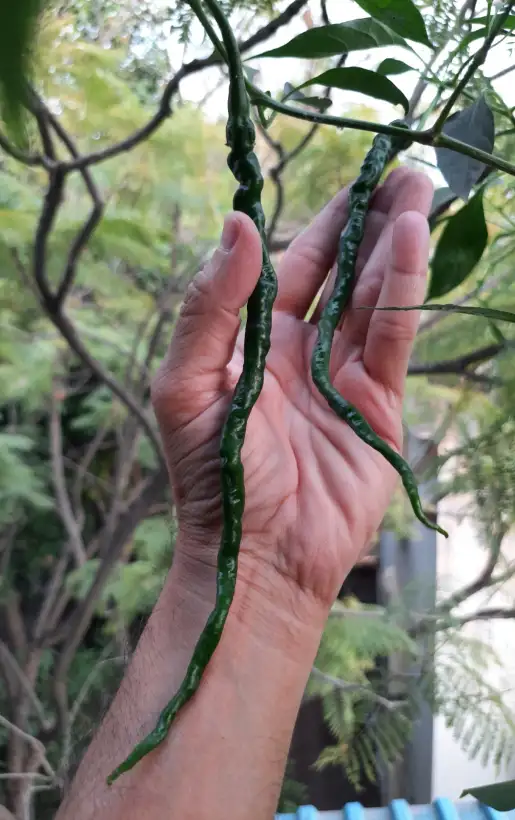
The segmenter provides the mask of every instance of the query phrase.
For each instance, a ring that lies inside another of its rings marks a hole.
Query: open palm
[[[274,312],[272,338],[263,391],[250,418],[243,453],[246,493],[242,555],[243,572],[257,563],[269,565],[328,604],[333,601],[347,572],[366,549],[381,522],[395,486],[396,475],[384,458],[365,445],[331,410],[313,385],[310,374],[311,353],[316,339],[317,311],[310,322],[304,319],[333,264],[339,235],[346,221],[347,194],[343,191],[326,207],[307,230],[292,243],[279,268],[279,291]],[[222,244],[233,249],[217,251],[206,269],[195,277],[186,297],[168,355],[155,380],[153,398],[164,441],[180,526],[194,558],[214,565],[220,531],[220,470],[218,452],[221,429],[242,364],[242,336],[238,336],[239,314],[258,278],[261,260],[260,240],[250,220],[239,214],[228,219]],[[432,200],[432,186],[425,175],[397,168],[374,196],[358,261],[358,279],[352,304],[334,341],[330,375],[337,390],[363,414],[378,434],[397,450],[402,446],[402,397],[408,361],[418,321],[416,313],[387,313],[358,310],[360,306],[417,304],[424,298],[428,250],[427,214]],[[322,306],[331,288],[330,277],[321,296]]]

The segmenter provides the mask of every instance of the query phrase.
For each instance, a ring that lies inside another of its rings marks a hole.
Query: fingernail
[[[240,231],[240,224],[238,220],[230,216],[225,219],[220,245],[221,249],[227,253],[231,251],[235,245],[238,239]]]

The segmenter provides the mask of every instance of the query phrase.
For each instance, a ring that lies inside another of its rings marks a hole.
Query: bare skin
[[[303,319],[333,264],[338,238],[346,218],[346,192],[340,193],[289,248],[279,268],[279,293],[274,314],[272,342],[263,392],[251,416],[243,454],[246,488],[244,531],[236,596],[225,632],[198,693],[179,718],[166,743],[108,790],[104,779],[151,726],[180,683],[197,637],[212,606],[220,524],[218,447],[220,431],[242,363],[239,315],[259,276],[262,248],[252,221],[240,213],[227,218],[221,247],[190,286],[168,354],[153,385],[153,400],[165,447],[179,520],[179,534],[173,568],[119,692],[86,757],[58,816],[59,820],[173,818],[270,820],[273,815],[295,718],[328,612],[346,575],[367,548],[384,515],[397,479],[392,468],[339,421],[314,389],[310,376],[310,355],[316,336],[315,323]],[[335,341],[331,372],[337,389],[364,414],[378,434],[399,450],[402,445],[402,402],[407,367],[418,322],[417,314],[362,311],[358,307],[419,304],[424,298],[429,242],[427,219],[433,187],[424,175],[398,168],[374,197],[358,265],[360,276],[345,324]]]

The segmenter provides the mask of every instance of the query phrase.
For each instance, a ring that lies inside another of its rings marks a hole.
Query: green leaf
[[[486,31],[490,30],[496,19],[497,18],[493,17],[480,16],[474,18],[470,21],[472,25],[481,25],[487,27],[490,22],[490,24]],[[503,30],[510,30],[515,28],[515,14],[510,14],[506,19],[503,26]]]
[[[453,191],[448,187],[443,187],[435,190],[428,220],[431,232],[436,228],[439,223],[439,216],[447,210],[448,208],[457,198]]]
[[[488,242],[488,233],[485,218],[483,202],[483,191],[482,189],[448,221],[436,247],[431,266],[431,278],[427,296],[427,300],[440,298],[459,286],[471,273],[481,258]]]
[[[356,0],[359,6],[365,10],[373,19],[380,22],[402,37],[418,42],[431,47],[422,15],[418,9],[411,0]]]
[[[336,88],[358,92],[379,99],[389,102],[395,105],[400,104],[407,113],[409,102],[405,96],[387,77],[367,69],[356,67],[331,69],[304,83],[299,88],[315,85],[322,85],[332,88]]]
[[[22,106],[26,91],[26,84],[29,78],[33,44],[35,39],[37,22],[48,0],[8,0],[2,4],[2,17],[0,29],[0,109],[2,117],[17,138],[21,136],[22,116]]]
[[[285,83],[283,102],[287,100],[294,100],[299,102],[302,104],[322,112],[328,109],[332,104],[332,100],[326,97],[324,98],[313,96],[307,96],[303,94],[303,92],[297,89],[289,83]]]
[[[284,45],[266,52],[254,55],[250,59],[257,57],[288,57],[312,59],[324,58],[349,52],[378,47],[395,45],[403,47],[408,47],[405,41],[379,22],[375,20],[363,18],[343,23],[312,28],[298,35]]]
[[[414,70],[413,68],[402,61],[391,58],[385,58],[376,69],[378,74],[386,75],[399,74]]]
[[[327,98],[312,96],[305,96],[298,101],[302,104],[315,109],[321,112],[328,110],[332,105],[332,100]]]
[[[496,321],[503,321],[515,324],[515,313],[507,311],[484,307],[472,307],[453,304],[424,304],[405,307],[396,306],[388,307],[365,307],[357,309],[404,312],[417,310],[424,311],[432,311],[454,313],[458,313],[475,316],[479,316]]]
[[[495,138],[495,128],[493,114],[484,97],[480,97],[473,105],[453,115],[448,119],[443,128],[443,133],[448,136],[489,153],[493,150]],[[473,186],[479,179],[485,168],[484,163],[470,157],[445,148],[436,148],[437,164],[446,181],[455,194],[466,200]]]
[[[515,780],[512,780],[486,786],[468,789],[462,792],[461,798],[469,795],[475,798],[481,803],[490,807],[500,812],[506,812],[515,809]]]
[[[431,206],[429,219],[430,218],[445,205],[452,202],[456,199],[456,196],[452,190],[448,187],[443,187],[441,188],[435,189]]]

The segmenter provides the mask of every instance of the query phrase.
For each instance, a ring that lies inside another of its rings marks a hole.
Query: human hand
[[[397,479],[392,467],[339,420],[313,385],[310,373],[311,354],[316,338],[317,311],[310,322],[303,321],[335,260],[338,239],[347,217],[347,191],[341,192],[290,246],[278,269],[279,286],[263,391],[250,417],[243,453],[246,499],[239,574],[250,582],[274,574],[327,608],[332,604],[347,573],[369,545],[384,516]],[[239,315],[258,279],[262,259],[260,237],[248,216],[233,213],[226,219],[222,246],[189,286],[168,354],[153,383],[153,401],[163,438],[179,522],[180,542],[188,552],[187,560],[214,569],[221,530],[219,438],[243,360]],[[352,302],[332,348],[331,376],[336,389],[361,412],[379,435],[398,451],[402,446],[402,403],[407,367],[418,322],[418,313],[361,311],[358,307],[420,304],[424,297],[429,244],[428,216],[433,188],[427,176],[399,167],[374,195],[358,260],[358,278]],[[322,304],[331,288],[330,281],[322,295]]]

